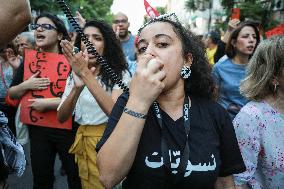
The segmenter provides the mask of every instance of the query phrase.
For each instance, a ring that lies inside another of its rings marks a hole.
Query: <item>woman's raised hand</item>
[[[9,48],[7,49],[6,50],[6,54],[8,63],[15,69],[16,69],[20,66],[21,62],[21,58],[20,55],[16,56],[14,51],[10,48]]]
[[[79,88],[83,88],[85,85],[81,78],[73,71],[72,70],[72,74],[74,82],[75,87]]]
[[[24,85],[26,89],[31,90],[42,90],[47,89],[50,84],[50,82],[49,78],[37,78],[40,72],[38,72],[33,75],[27,80],[23,82]]]
[[[76,16],[78,23],[81,28],[83,28],[86,23],[86,22],[85,18],[81,15],[79,11],[76,11]]]
[[[228,30],[231,31],[235,29],[235,27],[236,29],[239,24],[240,24],[240,20],[238,19],[233,19],[229,21],[228,24]]]
[[[71,66],[73,71],[80,77],[83,72],[90,71],[88,67],[88,56],[87,56],[82,52],[74,53],[73,50],[73,46],[69,41],[65,40],[64,40],[60,43],[63,50],[63,52],[66,58]]]
[[[163,70],[163,66],[164,66],[159,60],[155,59],[153,59],[153,56],[149,55],[143,55],[139,60],[137,64],[137,68],[136,72],[131,81],[130,88],[130,95],[129,100],[133,100],[136,102],[149,106],[153,103],[160,94],[162,91],[164,89],[165,85],[163,81],[165,79],[166,75],[166,74]]]

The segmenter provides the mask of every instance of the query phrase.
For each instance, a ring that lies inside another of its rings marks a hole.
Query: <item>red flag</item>
[[[150,4],[146,1],[148,0],[144,0],[144,3],[145,9],[147,13],[151,18],[155,18],[155,17],[159,16],[159,15],[158,11],[154,8],[150,6]]]

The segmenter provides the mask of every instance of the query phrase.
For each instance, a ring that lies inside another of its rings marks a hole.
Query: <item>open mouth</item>
[[[248,46],[247,49],[251,51],[255,50],[254,49],[254,46]]]
[[[36,39],[41,40],[45,39],[46,37],[44,35],[38,34],[36,35]]]

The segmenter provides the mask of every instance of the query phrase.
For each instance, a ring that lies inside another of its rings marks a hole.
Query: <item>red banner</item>
[[[72,129],[72,118],[62,124],[57,119],[57,111],[55,110],[49,111],[42,113],[32,109],[28,106],[32,103],[28,99],[45,98],[56,98],[61,97],[64,91],[66,80],[71,68],[64,56],[56,53],[39,52],[32,50],[25,50],[24,71],[24,80],[28,79],[33,75],[38,72],[40,72],[38,77],[45,78],[49,78],[50,82],[50,86],[44,90],[32,90],[28,92],[24,96],[21,101],[21,110],[20,119],[23,123],[28,124],[39,126],[55,128],[68,129]]]
[[[276,27],[270,30],[265,33],[267,38],[269,38],[273,36],[280,35],[284,35],[284,24],[281,24]]]

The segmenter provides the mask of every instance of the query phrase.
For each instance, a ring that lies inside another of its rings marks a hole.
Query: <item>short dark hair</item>
[[[230,58],[234,58],[236,56],[236,52],[234,46],[230,43],[234,40],[237,40],[237,38],[240,32],[244,27],[249,26],[253,28],[255,32],[256,36],[256,41],[257,39],[256,45],[254,49],[255,52],[255,50],[258,45],[260,41],[260,36],[259,31],[255,23],[256,22],[246,21],[245,21],[239,25],[231,34],[226,45],[226,55]]]
[[[211,31],[210,33],[209,31],[208,37],[211,38],[211,39],[214,44],[218,44],[221,39],[220,33],[219,33],[216,31]]]
[[[85,25],[83,29],[83,30],[88,27],[94,27],[99,29],[102,34],[104,41],[103,57],[107,62],[111,69],[117,74],[119,79],[122,79],[122,72],[127,70],[127,64],[120,43],[111,27],[103,21],[94,19],[95,20],[88,21]],[[108,87],[112,88],[113,87],[115,83],[111,81],[110,76],[106,70],[101,69],[99,74],[100,76],[101,74],[103,83]],[[81,49],[81,36],[77,34],[74,45],[79,48],[80,51]]]
[[[38,20],[39,19],[45,17],[51,20],[55,25],[57,29],[56,29],[59,34],[60,32],[63,36],[62,40],[65,40],[63,39],[70,41],[70,37],[69,36],[66,28],[63,21],[57,17],[57,16],[50,13],[44,13],[40,14],[40,15],[36,17],[35,22],[36,24]],[[60,45],[60,40],[58,43],[59,51],[59,53],[63,54],[62,53],[62,49]]]

